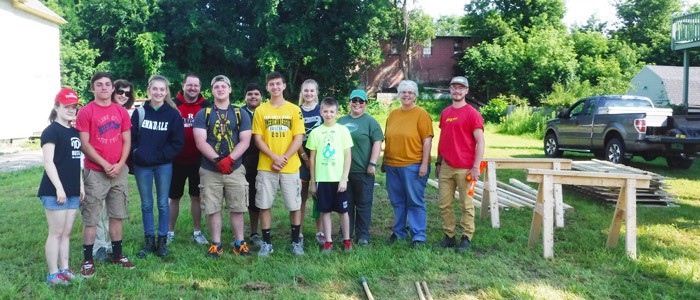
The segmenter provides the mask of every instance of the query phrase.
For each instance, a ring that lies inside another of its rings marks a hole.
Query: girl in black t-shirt
[[[43,155],[43,161],[45,170],[39,188],[38,195],[44,206],[49,230],[45,248],[45,253],[49,270],[46,281],[50,286],[63,284],[67,285],[76,277],[69,267],[69,239],[80,202],[84,197],[83,179],[80,173],[81,145],[77,130],[70,125],[77,115],[78,97],[74,91],[68,88],[64,88],[56,95],[54,107],[51,112],[49,119],[52,123],[41,133],[41,144]]]

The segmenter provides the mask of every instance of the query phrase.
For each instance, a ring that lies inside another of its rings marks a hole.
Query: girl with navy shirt
[[[309,79],[302,82],[299,98],[299,103],[304,121],[305,131],[300,149],[298,150],[298,154],[302,162],[299,173],[302,182],[301,195],[301,223],[303,226],[306,210],[306,203],[308,196],[310,174],[309,167],[309,150],[305,147],[309,133],[315,128],[323,124],[323,120],[321,116],[318,95],[318,84],[314,79]],[[313,213],[317,230],[316,237],[317,241],[322,245],[325,241],[317,211],[314,208]],[[303,235],[300,227],[300,241],[303,241]]]
[[[166,246],[169,227],[169,193],[172,174],[172,160],[180,153],[184,146],[184,129],[183,120],[172,99],[169,87],[169,81],[161,75],[154,75],[149,80],[147,91],[148,100],[131,115],[132,156],[134,164],[134,173],[141,200],[141,207],[145,241],[144,247],[137,254],[138,258],[143,258],[149,253],[154,253],[160,257],[168,256],[169,251]],[[153,209],[153,188],[154,182],[156,189],[156,201],[158,213],[158,226],[156,231]]]
[[[77,130],[71,125],[77,114],[78,98],[76,93],[68,88],[64,88],[56,95],[54,107],[49,118],[50,124],[41,134],[41,146],[43,155],[44,171],[38,192],[39,197],[44,205],[49,231],[45,247],[45,254],[49,272],[46,279],[47,285],[67,285],[76,277],[69,267],[70,236],[79,205],[85,194],[81,173],[81,144]]]

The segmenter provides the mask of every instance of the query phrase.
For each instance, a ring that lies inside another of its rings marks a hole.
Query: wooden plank
[[[544,194],[543,209],[543,220],[542,218],[543,226],[542,232],[543,246],[543,254],[545,258],[553,257],[553,248],[554,240],[553,236],[554,212],[554,175],[544,175],[542,183],[543,187],[542,193]]]
[[[543,184],[540,184],[537,201],[535,206],[533,210],[533,215],[530,232],[528,244],[530,248],[534,247],[538,240],[541,232],[543,220],[543,202],[544,202]]]
[[[636,220],[636,184],[635,180],[628,180],[624,188],[626,191],[624,194],[625,198],[626,210],[625,218],[626,232],[625,238],[626,244],[626,252],[631,258],[636,260],[637,256],[637,244],[636,233],[637,229]]]

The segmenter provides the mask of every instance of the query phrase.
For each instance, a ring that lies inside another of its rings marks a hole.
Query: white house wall
[[[631,82],[632,86],[627,93],[631,95],[645,96],[651,99],[656,107],[669,107],[669,99],[661,78],[645,66],[639,73],[632,78]]]
[[[0,140],[25,138],[43,130],[48,124],[47,119],[53,104],[53,98],[60,88],[60,54],[59,29],[57,24],[19,10],[13,7],[9,1],[0,1],[0,39],[3,45],[0,49],[0,91],[4,94],[0,98],[0,104],[3,108],[0,120]]]

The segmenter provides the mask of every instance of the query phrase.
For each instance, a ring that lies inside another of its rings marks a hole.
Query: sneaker
[[[261,247],[263,243],[262,239],[257,234],[253,234],[255,235],[250,236],[250,242],[254,245],[258,247]]]
[[[193,241],[201,245],[205,245],[209,244],[209,242],[203,234],[203,233],[200,232],[196,234],[193,234]]]
[[[59,269],[59,273],[60,273],[64,280],[69,282],[74,280],[76,277],[75,273],[72,270],[68,269]]]
[[[246,243],[242,241],[240,245],[233,248],[233,252],[235,255],[244,256],[251,256],[251,254]]]
[[[265,243],[263,240],[263,243],[260,250],[259,249],[258,256],[268,257],[272,252],[273,254],[274,250],[272,244]]]
[[[168,232],[167,235],[167,240],[166,245],[170,245],[174,240],[175,236],[174,232]]]
[[[300,244],[302,243],[294,243],[294,241],[291,245],[291,250],[294,255],[304,255],[304,253],[303,246]]]
[[[99,247],[93,256],[93,259],[99,262],[110,262],[109,257],[107,253],[107,248],[105,247]]]
[[[219,258],[223,252],[223,248],[222,246],[218,246],[215,244],[211,244],[210,248],[209,248],[207,253],[206,256],[210,258]]]
[[[387,242],[389,245],[393,245],[398,239],[397,235],[394,233],[392,233],[392,234],[387,241]]]
[[[127,257],[122,254],[113,259],[111,263],[120,265],[123,267],[130,269],[134,269],[135,267],[135,265],[129,261]]]
[[[459,246],[455,249],[458,253],[462,253],[469,249],[471,247],[471,243],[470,239],[466,236],[462,236],[461,239]]]
[[[64,285],[70,285],[70,281],[65,280],[63,276],[58,271],[57,273],[51,274],[47,274],[46,281],[46,282],[49,286]]]
[[[438,247],[445,248],[452,248],[456,247],[456,241],[455,237],[449,237],[446,235],[445,235],[443,240],[438,243],[437,244]]]
[[[332,252],[332,242],[325,242],[322,248],[321,252],[325,254],[328,254]]]
[[[414,240],[412,243],[412,247],[415,248],[421,248],[425,245],[425,241],[419,240]]]
[[[343,241],[343,248],[344,252],[351,252],[353,250],[353,246],[351,240],[348,239]]]
[[[359,239],[357,243],[359,246],[364,247],[368,246],[368,240],[366,239]]]
[[[324,234],[323,232],[320,232],[316,233],[315,237],[320,246],[324,246],[325,242],[326,244],[326,239]]]
[[[87,260],[82,263],[81,270],[81,276],[84,278],[92,278],[95,272],[93,260]]]

